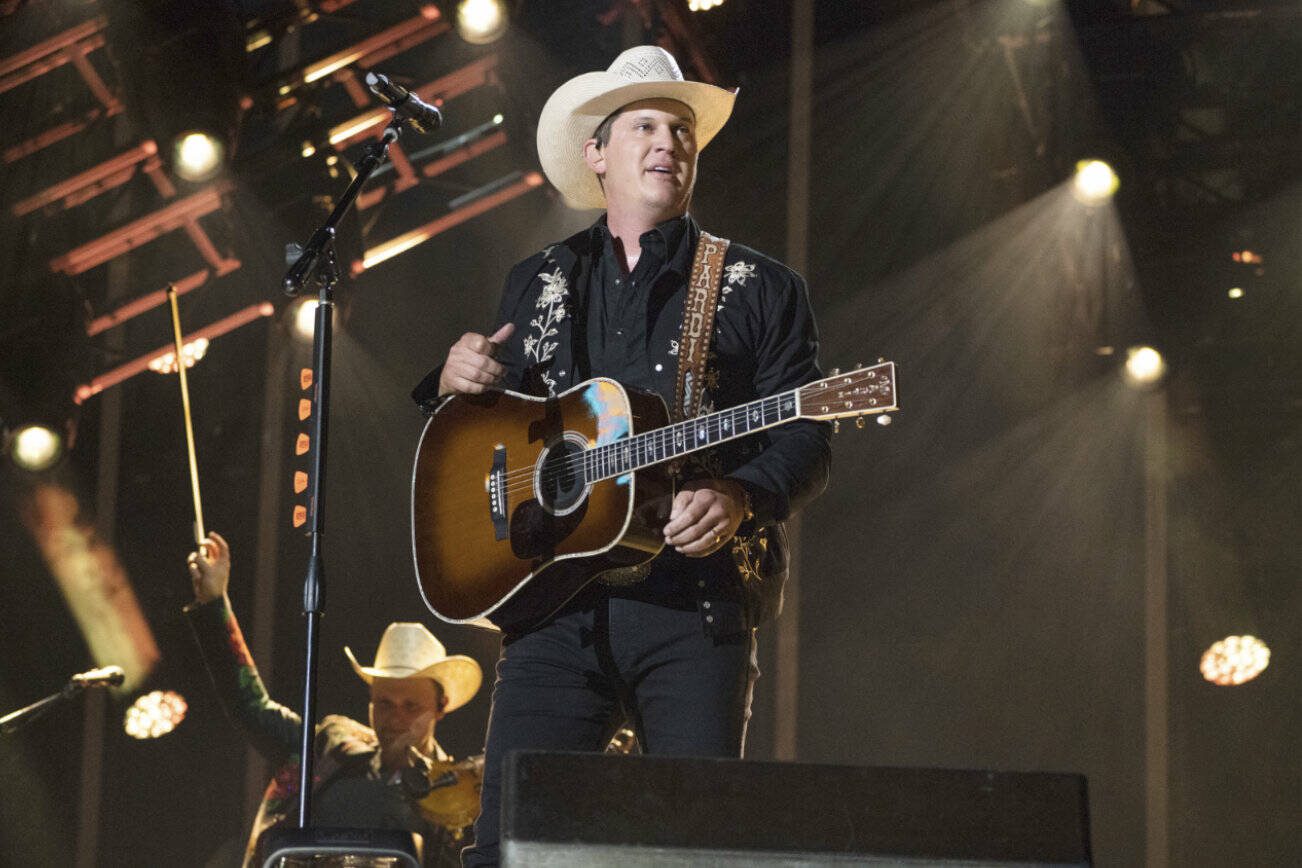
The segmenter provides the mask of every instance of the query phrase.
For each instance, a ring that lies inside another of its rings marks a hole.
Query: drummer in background
[[[370,687],[369,726],[340,715],[325,716],[316,729],[312,820],[319,826],[405,829],[421,835],[425,866],[458,865],[464,829],[441,826],[419,801],[428,792],[430,768],[444,769],[451,761],[435,740],[436,722],[471,699],[482,683],[481,667],[467,655],[447,655],[444,645],[420,623],[391,623],[382,634],[373,666],[361,666],[349,648],[343,649],[355,672]],[[269,827],[297,817],[301,720],[299,714],[269,698],[244,640],[227,595],[231,564],[229,545],[218,533],[210,533],[200,549],[187,559],[196,599],[185,610],[219,697],[228,714],[265,758],[278,768],[265,793],[246,848],[244,865],[252,865],[257,837]]]

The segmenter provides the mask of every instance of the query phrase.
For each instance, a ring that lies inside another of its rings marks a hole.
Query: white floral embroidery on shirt
[[[558,267],[552,273],[539,273],[543,286],[534,308],[544,311],[530,321],[533,332],[523,338],[523,351],[526,358],[530,357],[538,364],[552,360],[560,342],[548,339],[558,336],[557,325],[566,318],[565,302],[568,298],[568,281]],[[540,371],[541,378],[547,385],[549,394],[556,395],[556,381],[544,371]]]
[[[733,290],[734,284],[745,286],[746,280],[754,275],[756,268],[754,264],[738,261],[724,267],[727,279],[721,284],[719,297],[715,310],[722,310],[725,306],[728,296]]]
[[[729,291],[729,287],[734,284],[738,284],[745,286],[747,279],[753,276],[757,265],[739,260],[729,265],[725,266],[724,270],[727,275],[727,282],[723,289],[725,294]]]

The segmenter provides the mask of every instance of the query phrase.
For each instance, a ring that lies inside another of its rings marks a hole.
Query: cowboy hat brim
[[[398,680],[416,678],[428,678],[439,683],[447,700],[445,712],[449,712],[464,705],[475,695],[482,683],[482,670],[476,661],[466,655],[454,655],[446,657],[418,670],[405,667],[366,667],[358,662],[350,648],[345,647],[344,652],[357,675],[369,685],[377,678]]]
[[[695,135],[698,152],[708,145],[730,117],[735,101],[735,92],[700,82],[686,81],[632,81],[607,70],[581,74],[558,88],[547,101],[540,116],[537,134],[538,154],[545,174],[571,207],[582,209],[599,209],[607,206],[599,181],[584,159],[584,146],[601,122],[624,106],[646,99],[671,99],[687,105],[695,116]]]

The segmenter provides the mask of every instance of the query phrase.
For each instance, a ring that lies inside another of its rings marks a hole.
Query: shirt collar
[[[678,246],[687,230],[691,217],[686,213],[660,223],[643,234],[639,240],[639,245],[645,245],[651,233],[657,233],[664,246],[667,256],[671,256]],[[594,250],[601,250],[612,237],[608,225],[607,216],[604,212],[589,230]]]

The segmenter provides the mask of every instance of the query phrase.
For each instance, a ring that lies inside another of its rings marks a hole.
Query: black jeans
[[[514,749],[601,751],[620,723],[631,724],[647,754],[741,757],[754,683],[758,676],[753,629],[722,637],[706,636],[698,610],[609,595],[603,589],[541,628],[506,643],[497,667],[487,738],[481,812],[475,827],[475,845],[462,853],[464,867],[498,864],[503,758]]]

